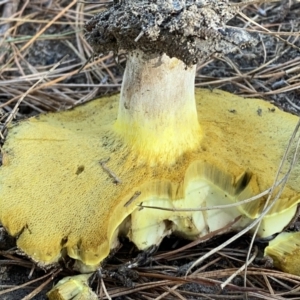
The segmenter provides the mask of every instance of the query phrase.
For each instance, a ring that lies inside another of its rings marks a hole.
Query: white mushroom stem
[[[152,58],[140,51],[133,51],[128,56],[127,63],[122,86],[120,102],[117,121],[115,125],[116,129],[135,150],[145,155],[153,161],[161,160],[163,162],[175,161],[183,153],[194,148],[199,145],[200,139],[195,138],[198,134],[200,138],[200,128],[197,115],[194,92],[195,66],[191,67],[187,67],[184,63],[175,58],[170,58],[166,55],[159,56]]]

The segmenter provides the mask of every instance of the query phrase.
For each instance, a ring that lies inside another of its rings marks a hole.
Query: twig
[[[151,206],[145,205],[142,203],[138,204],[137,206],[141,208],[155,209],[160,210],[176,212],[184,212],[203,211],[221,209],[225,209],[240,206],[244,204],[252,202],[259,199],[264,196],[268,194],[269,194],[273,187],[273,186],[268,189],[254,196],[240,201],[235,203],[222,205],[211,206],[207,207],[191,208],[168,208],[157,206]],[[284,177],[277,182],[276,181],[275,187],[279,186],[285,179],[287,175],[284,176]]]
[[[102,288],[103,288],[104,293],[106,296],[108,300],[111,300],[112,299],[109,294],[106,288],[103,278],[101,277],[100,279]]]
[[[141,192],[140,191],[136,191],[132,197],[125,203],[124,207],[127,207],[128,206],[141,195]]]
[[[290,100],[288,96],[285,96],[285,98],[290,105],[291,105],[299,111],[300,111],[300,106],[297,105]]]
[[[109,158],[99,161],[99,163],[105,172],[113,179],[113,183],[117,184],[121,184],[122,182],[120,178],[112,171],[106,166],[106,163],[111,159]]]
[[[254,253],[252,257],[241,267],[229,277],[227,278],[225,282],[221,284],[221,288],[223,289],[238,275],[244,270],[246,269],[246,267],[250,265],[257,256],[258,252],[258,248],[256,246],[254,252]]]

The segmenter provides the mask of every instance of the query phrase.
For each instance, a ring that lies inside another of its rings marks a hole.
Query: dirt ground
[[[112,54],[102,56],[88,62],[82,72],[77,72],[92,54],[92,50],[83,38],[83,23],[113,1],[66,1],[62,0],[26,1],[15,1],[16,8],[11,7],[7,11],[7,5],[10,1],[0,0],[0,90],[0,132],[5,137],[7,124],[41,113],[66,109],[100,96],[119,91],[126,59],[122,55],[117,62]],[[248,4],[240,5],[242,13],[229,22],[228,25],[245,28],[260,41],[256,47],[222,57],[213,58],[198,64],[196,82],[196,86],[212,89],[218,88],[246,97],[259,97],[271,102],[280,108],[296,115],[300,115],[300,43],[299,39],[300,23],[300,2],[296,0],[284,0],[280,1],[252,1]],[[218,286],[244,263],[251,237],[244,236],[210,258],[203,268],[203,277],[197,281],[183,283],[175,280],[183,275],[187,264],[227,239],[230,235],[224,235],[209,242],[178,251],[189,242],[173,237],[166,239],[149,264],[136,270],[132,280],[135,284],[128,287],[124,287],[124,275],[106,276],[104,282],[112,298],[117,299],[158,299],[160,294],[165,293],[165,299],[242,299],[248,292],[248,299],[300,299],[300,294],[297,288],[300,283],[300,277],[292,277],[275,270],[260,259],[267,241],[256,240],[258,257],[248,269],[247,288],[243,286],[243,277],[238,275],[224,291]],[[65,275],[73,275],[72,271],[65,269],[56,276],[52,276],[57,270],[44,271],[40,269],[28,259],[20,255],[16,249],[13,241],[1,230],[0,235],[0,300],[45,299],[45,294],[54,283]],[[125,240],[122,248],[107,264],[107,270],[116,270],[121,263],[131,259],[137,255],[132,244]],[[93,288],[106,299],[97,277],[92,284]],[[43,78],[35,89],[27,93],[34,83]],[[292,226],[289,230],[297,230],[298,226]],[[49,71],[59,62],[53,71]],[[178,288],[171,289],[178,283]]]

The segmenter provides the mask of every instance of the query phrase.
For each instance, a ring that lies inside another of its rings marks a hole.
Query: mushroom
[[[271,258],[275,267],[287,273],[293,274],[299,276],[300,276],[300,261],[299,257],[300,251],[300,232],[282,232],[274,239],[270,241],[268,247],[266,247],[264,253],[265,257]]]
[[[80,274],[82,275],[69,276],[64,278],[57,283],[55,287],[51,291],[46,294],[50,299],[57,300],[97,300],[98,296],[91,290],[89,286],[88,281],[92,274]]]
[[[126,235],[141,251],[158,244],[164,237],[174,232],[188,239],[195,239],[222,228],[238,218],[232,229],[240,230],[261,214],[266,198],[226,209],[197,211],[206,207],[236,203],[270,188],[289,138],[297,121],[296,117],[281,111],[265,101],[253,99],[245,99],[222,91],[194,90],[195,64],[214,55],[225,54],[255,43],[253,39],[242,30],[228,28],[224,25],[237,11],[225,0],[117,1],[107,10],[94,17],[86,26],[86,36],[96,53],[127,51],[127,62],[120,95],[102,98],[67,111],[42,115],[23,121],[11,127],[3,150],[3,165],[0,171],[0,221],[10,234],[16,237],[18,247],[41,266],[48,266],[58,262],[60,258],[67,255],[76,260],[76,267],[82,272],[90,272],[99,267],[101,263],[118,244],[118,235]],[[258,232],[262,238],[281,231],[294,216],[300,198],[299,163],[290,176],[290,180],[281,197],[262,222]],[[165,208],[169,211],[142,207],[143,205]],[[195,211],[181,211],[191,208]]]

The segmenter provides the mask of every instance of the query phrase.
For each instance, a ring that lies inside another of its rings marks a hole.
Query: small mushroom
[[[274,239],[270,241],[268,247],[266,247],[264,254],[272,259],[275,267],[287,273],[293,274],[299,276],[300,276],[300,232],[282,232]]]
[[[235,207],[203,211],[177,211],[189,208],[196,209],[238,202],[270,188],[290,136],[297,121],[296,117],[276,109],[275,113],[267,113],[275,107],[261,100],[245,99],[222,91],[194,90],[195,63],[211,56],[224,54],[254,43],[253,39],[242,30],[229,29],[224,25],[237,12],[226,0],[146,1],[115,1],[112,7],[93,18],[86,26],[86,36],[96,53],[125,50],[128,56],[120,96],[105,97],[67,111],[42,115],[24,121],[11,127],[3,150],[3,165],[0,171],[0,221],[11,235],[17,237],[17,246],[42,267],[58,262],[61,257],[67,255],[77,261],[76,266],[81,272],[94,271],[118,244],[118,235],[128,236],[141,251],[159,244],[164,237],[174,232],[191,240],[224,227],[238,218],[232,229],[239,230],[259,216],[265,203],[265,198]],[[263,220],[258,233],[262,238],[281,231],[294,216],[300,198],[299,163],[294,170],[280,200]],[[141,204],[172,209],[168,210],[141,208]],[[257,115],[258,107],[262,113]]]
[[[80,275],[64,277],[51,291],[47,293],[48,299],[59,300],[97,300],[98,296],[91,290],[88,284],[88,280],[91,275],[89,274],[82,274]]]

